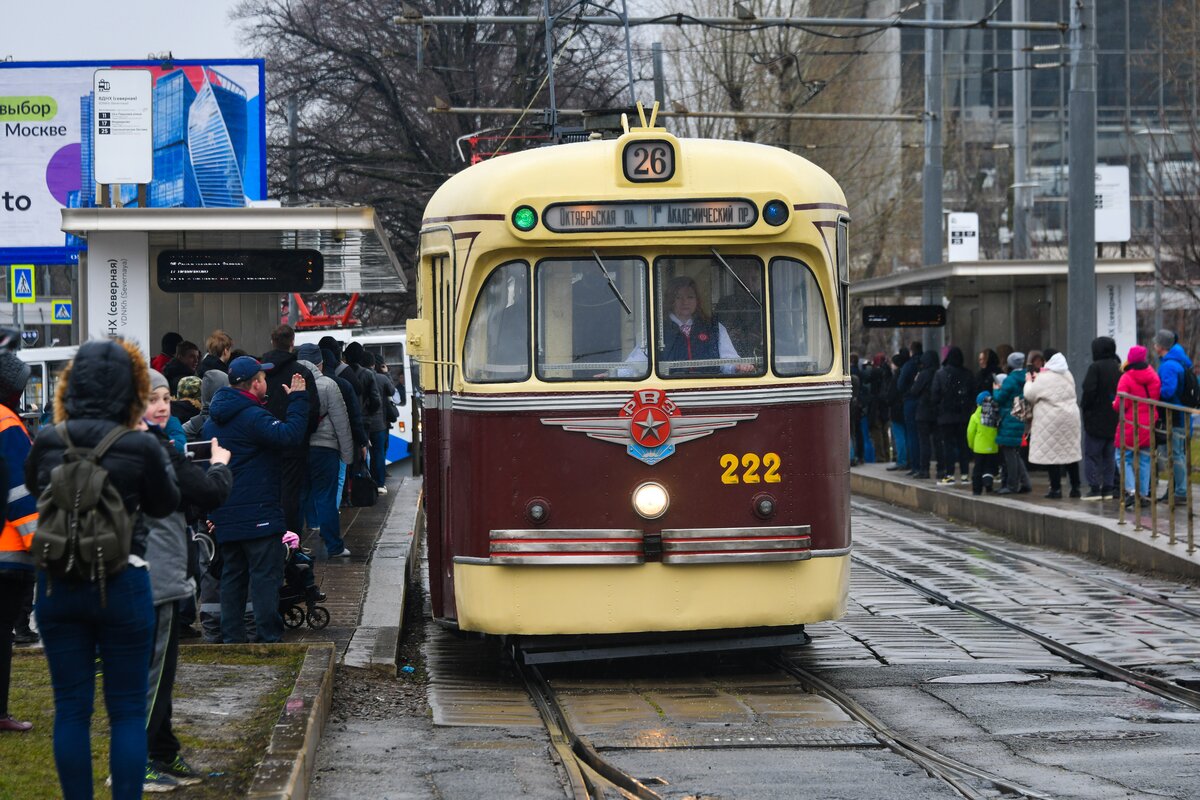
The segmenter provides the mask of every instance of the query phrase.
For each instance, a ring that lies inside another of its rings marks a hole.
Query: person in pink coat
[[[1114,401],[1114,408],[1122,415],[1115,436],[1115,444],[1118,450],[1123,446],[1128,449],[1124,450],[1126,505],[1132,507],[1134,500],[1134,484],[1133,447],[1137,446],[1140,450],[1138,471],[1141,497],[1145,503],[1149,503],[1150,455],[1153,441],[1154,407],[1148,404],[1137,404],[1135,421],[1135,402],[1118,396],[1123,393],[1151,400],[1160,400],[1160,378],[1148,362],[1146,347],[1135,345],[1130,348],[1125,369],[1119,380],[1117,388],[1118,397]]]

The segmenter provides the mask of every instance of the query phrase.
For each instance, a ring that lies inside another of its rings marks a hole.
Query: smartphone
[[[203,440],[205,441],[190,442],[186,443],[185,449],[188,459],[196,462],[205,461],[210,461],[212,456],[212,440]]]

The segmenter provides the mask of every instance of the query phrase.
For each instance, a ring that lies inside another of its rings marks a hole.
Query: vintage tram
[[[848,407],[850,392],[845,353],[848,209],[838,183],[811,162],[778,148],[740,142],[676,138],[644,118],[621,135],[511,154],[470,167],[444,183],[428,204],[419,237],[419,318],[408,322],[409,353],[420,363],[426,479],[423,496],[433,616],[458,630],[527,637],[593,634],[724,635],[789,631],[843,614],[849,575]]]

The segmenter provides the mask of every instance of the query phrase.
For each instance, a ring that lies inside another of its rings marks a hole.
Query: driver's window
[[[655,327],[658,374],[666,378],[690,378],[708,376],[762,375],[765,370],[763,288],[763,264],[754,256],[712,255],[691,257],[663,257],[655,261],[657,323]]]

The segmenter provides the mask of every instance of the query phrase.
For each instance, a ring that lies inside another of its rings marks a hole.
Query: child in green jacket
[[[994,477],[999,467],[998,447],[996,440],[998,429],[984,424],[983,417],[985,405],[996,403],[990,392],[979,392],[976,400],[977,407],[968,421],[967,441],[971,451],[976,455],[972,476],[972,490],[974,495],[981,495],[985,487],[988,492],[992,491]]]

